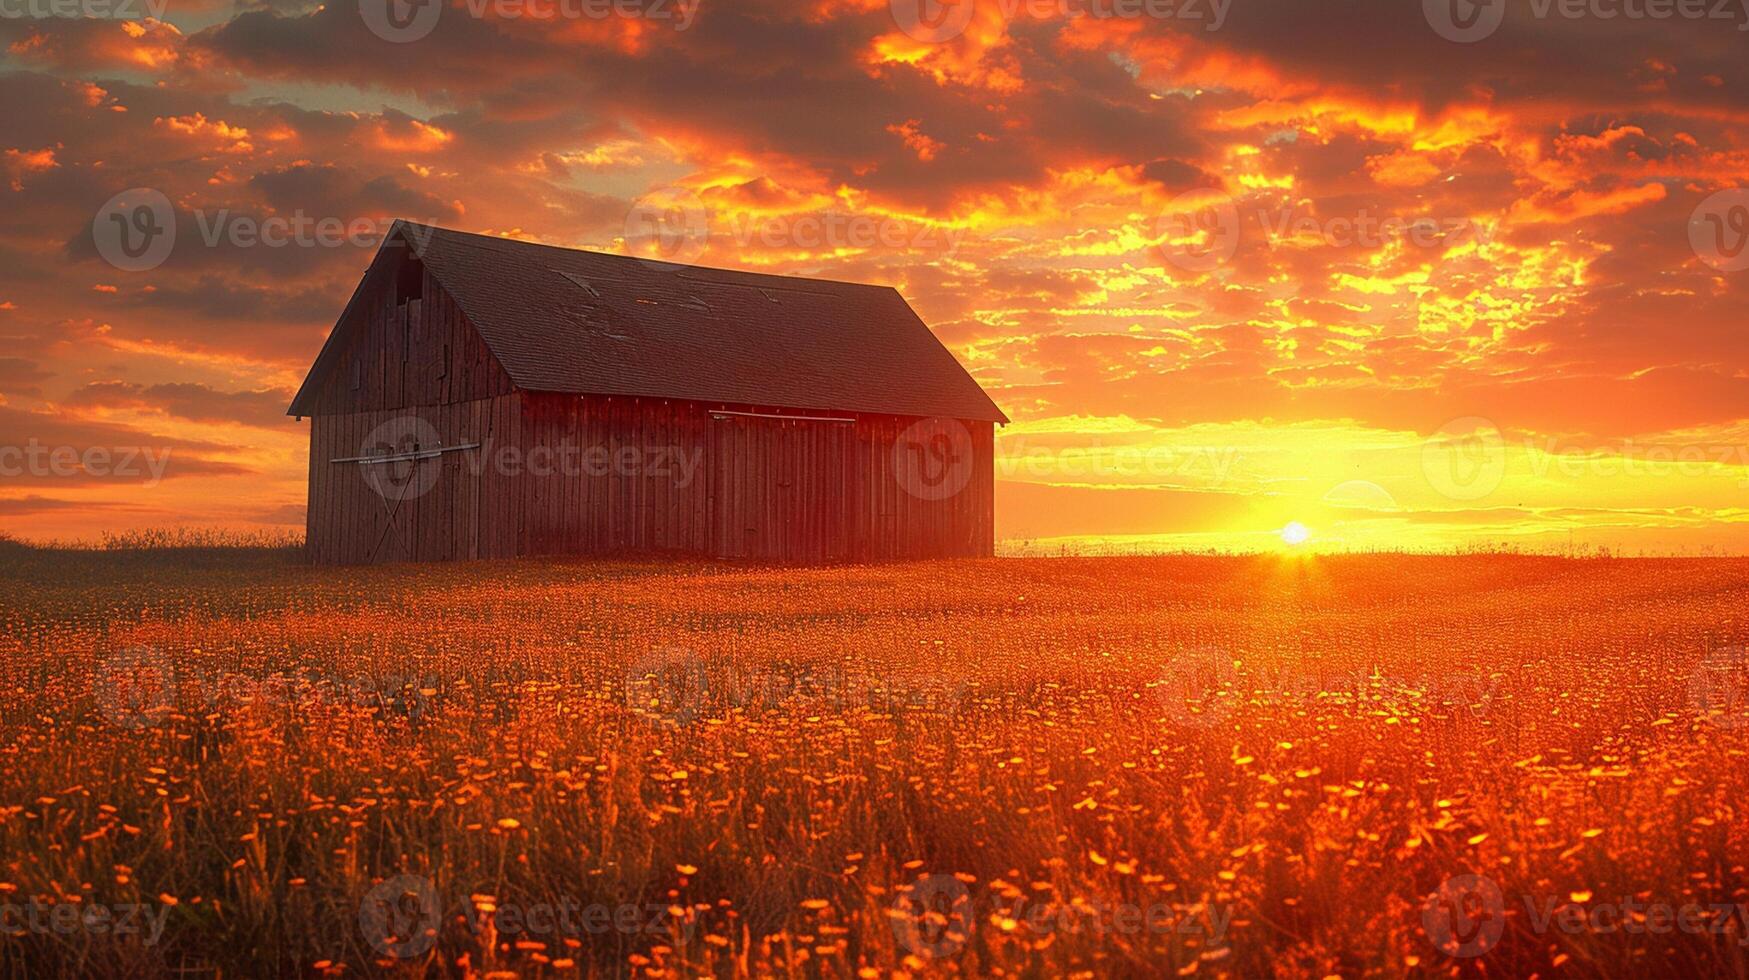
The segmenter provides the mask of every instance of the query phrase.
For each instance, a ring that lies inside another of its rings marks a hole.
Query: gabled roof
[[[803,409],[946,417],[1006,423],[1006,417],[893,288],[677,265],[606,253],[566,249],[399,222],[384,249],[408,244],[466,315],[517,386],[528,391],[655,397]]]

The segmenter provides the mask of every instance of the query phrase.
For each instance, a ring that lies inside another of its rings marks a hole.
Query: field
[[[14,976],[587,975],[874,976],[956,973],[1016,976],[1749,975],[1749,713],[1742,643],[1749,639],[1749,561],[1451,556],[1036,558],[801,571],[698,564],[547,562],[337,570],[300,567],[281,550],[52,553],[13,548],[1,555],[0,972]]]

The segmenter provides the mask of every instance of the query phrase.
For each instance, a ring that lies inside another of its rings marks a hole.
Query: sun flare
[[[1283,542],[1290,546],[1298,546],[1309,540],[1311,532],[1305,525],[1297,521],[1291,521],[1282,528],[1279,533]]]

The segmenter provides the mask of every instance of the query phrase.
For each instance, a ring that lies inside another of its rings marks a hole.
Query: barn
[[[893,288],[677,265],[397,222],[378,251],[287,412],[311,423],[306,549],[312,562],[328,564],[476,559],[563,554],[664,553],[799,563],[980,556],[994,551],[994,428],[1008,419]]]

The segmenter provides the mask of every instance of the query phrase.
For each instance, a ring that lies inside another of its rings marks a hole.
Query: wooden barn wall
[[[980,556],[994,553],[994,426],[990,423],[964,423],[959,440],[970,443],[971,473],[963,489],[939,499],[909,491],[894,450],[917,419],[852,414],[853,424],[731,416],[712,418],[716,410],[800,414],[762,407],[628,398],[527,395],[524,437],[533,454],[522,480],[522,554],[681,552],[728,558],[803,562]],[[961,424],[943,421],[922,424],[946,428]]]
[[[711,415],[712,410],[761,411],[756,407],[645,399],[518,393],[445,405],[377,410],[313,418],[309,508],[309,556],[319,563],[421,561],[565,554],[680,553],[724,558],[805,563],[981,556],[994,553],[994,430],[990,423],[965,423],[972,455],[971,473],[963,489],[939,499],[910,491],[895,448],[916,419],[857,415],[853,424]],[[367,467],[329,461],[383,450],[368,443],[381,426],[410,415],[430,423],[445,447],[479,442],[481,448],[447,453],[434,460],[394,464],[382,495],[366,481]],[[430,489],[420,494],[398,490],[419,485],[417,468],[437,468]]]
[[[519,484],[489,461],[493,453],[521,450],[521,393],[490,398],[432,406],[388,409],[312,417],[307,550],[310,561],[325,564],[508,558],[521,554],[516,530],[521,522]],[[411,417],[429,424],[445,447],[479,443],[479,449],[447,452],[433,459],[366,466],[331,461],[383,451],[382,436],[394,439],[412,431]],[[429,490],[417,492],[425,475],[431,475]],[[367,477],[376,475],[378,491]]]
[[[413,406],[434,406],[511,394],[514,384],[456,303],[424,269],[419,299],[402,298],[393,267],[363,294],[351,312],[352,321],[336,326],[350,337],[306,412],[311,415],[340,414]]]

